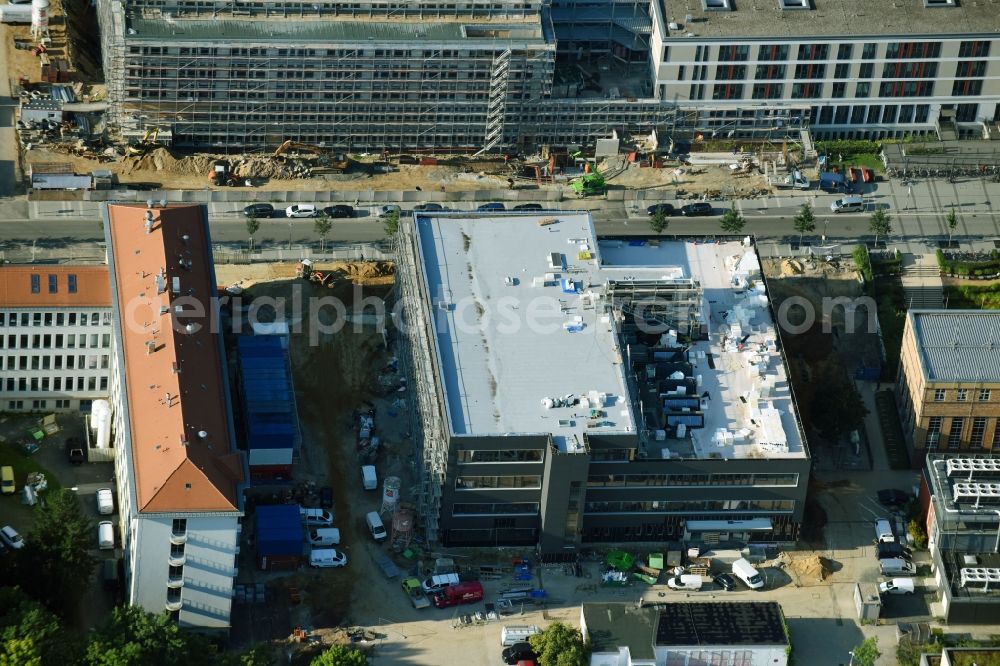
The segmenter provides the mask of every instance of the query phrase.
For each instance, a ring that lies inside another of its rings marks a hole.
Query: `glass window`
[[[973,420],[973,424],[970,439],[970,447],[977,449],[982,448],[983,442],[987,419],[986,417],[975,417]]]
[[[30,275],[31,289],[31,293],[36,294],[40,293],[40,275]]]
[[[859,98],[865,98],[869,97],[871,84],[867,81],[863,81],[856,84],[856,89],[855,96]],[[861,122],[860,120],[857,122]]]
[[[985,402],[990,400],[991,390],[989,389],[979,389],[978,400],[981,402]]]
[[[876,55],[877,45],[876,43],[865,43],[863,47],[862,55],[862,59],[868,60],[874,59]]]
[[[957,449],[960,445],[963,427],[964,425],[964,417],[953,417],[952,420],[947,443],[949,449]]]
[[[936,389],[934,392],[934,402],[944,402],[946,395],[946,391],[943,389]]]
[[[851,59],[852,52],[853,48],[853,44],[840,44],[838,48],[838,60],[847,60]]]
[[[77,293],[77,276],[74,274],[69,274],[67,277],[67,288],[69,293]]]
[[[958,402],[963,402],[967,401],[968,394],[968,390],[964,389],[958,389],[956,393],[956,398]]]
[[[53,274],[48,274],[48,293],[53,294],[57,293],[58,289],[58,280],[57,275]]]

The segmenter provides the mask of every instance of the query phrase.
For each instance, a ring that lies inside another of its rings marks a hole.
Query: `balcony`
[[[184,578],[181,576],[173,576],[167,578],[167,587],[173,589],[178,589],[184,587]]]
[[[180,611],[183,607],[183,603],[181,599],[173,600],[169,599],[165,603],[165,609],[172,612],[176,611]]]
[[[183,566],[186,562],[186,555],[182,553],[183,554],[178,555],[170,554],[168,557],[168,564],[171,566]]]
[[[170,542],[175,545],[181,545],[186,543],[188,539],[187,531],[181,533],[177,532],[171,532],[170,538]]]

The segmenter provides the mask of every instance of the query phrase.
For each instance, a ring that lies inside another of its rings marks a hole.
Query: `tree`
[[[841,367],[834,365],[824,365],[816,370],[813,379],[815,385],[823,387],[821,391],[817,391],[810,404],[810,421],[812,426],[825,440],[834,441],[859,427],[868,411],[862,399],[844,373]]]
[[[70,617],[76,612],[80,599],[88,592],[96,561],[90,553],[94,537],[93,524],[83,513],[76,492],[61,488],[47,495],[46,502],[37,508],[35,525],[23,548],[18,553],[18,568],[21,573],[22,586],[26,593],[62,617]]]
[[[342,645],[334,645],[319,655],[311,662],[310,666],[369,666],[370,663],[368,659],[363,653],[356,649]]]
[[[852,657],[851,661],[854,666],[873,666],[882,653],[877,648],[878,638],[873,636],[866,639],[853,649],[851,653]]]
[[[245,224],[249,237],[249,247],[251,252],[253,251],[254,241],[254,237],[260,227],[260,221],[256,216],[251,215],[247,217]]]
[[[954,231],[957,229],[958,223],[957,216],[954,210],[950,210],[946,217],[946,223],[949,231],[948,244],[950,249]]]
[[[870,231],[875,234],[875,245],[877,248],[879,236],[886,236],[892,233],[891,221],[883,209],[879,208],[872,214],[870,221]]]
[[[329,216],[325,213],[320,217],[316,218],[314,222],[314,229],[321,239],[321,251],[325,252],[325,246],[326,238],[332,228],[332,222]]]
[[[395,236],[398,230],[400,213],[399,210],[394,209],[385,213],[382,217],[384,228],[386,235],[390,237]]]
[[[721,219],[721,226],[724,231],[731,234],[740,234],[744,229],[746,222],[745,218],[738,213],[734,206],[725,213]]]
[[[799,245],[801,246],[803,237],[805,233],[810,233],[814,231],[816,227],[814,214],[810,203],[807,202],[802,205],[798,214],[794,217],[793,222],[794,228],[800,235],[800,240]]]
[[[46,664],[72,664],[80,649],[76,639],[64,631],[58,618],[36,601],[30,598],[17,587],[0,587],[0,666],[32,666]]]
[[[663,208],[655,210],[657,211],[650,217],[649,223],[651,228],[655,233],[660,234],[668,227],[668,212]]]
[[[119,666],[123,664],[155,664],[159,666],[189,666],[214,664],[217,660],[206,637],[193,632],[181,631],[166,611],[156,616],[137,606],[119,606],[114,609],[110,619],[93,633],[82,662],[87,666]]]
[[[584,666],[588,661],[588,649],[584,642],[580,631],[563,623],[554,623],[538,634],[533,635],[528,638],[533,650],[537,653],[539,666]]]

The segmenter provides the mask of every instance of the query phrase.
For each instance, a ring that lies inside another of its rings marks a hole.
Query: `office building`
[[[593,646],[589,666],[666,666],[707,663],[724,665],[767,666],[787,664],[790,645],[781,608],[776,602],[723,602],[689,603],[680,602],[637,606],[633,603],[584,603],[581,608],[581,628],[584,638]]]
[[[542,145],[594,144],[596,139],[656,131],[662,146],[700,134],[723,137],[798,138],[800,128],[811,127],[815,136],[856,138],[932,134],[947,138],[982,135],[1000,122],[1000,17],[991,3],[950,0],[898,0],[884,11],[863,0],[633,0],[599,3],[558,0],[547,2],[388,3],[377,0],[356,4],[281,1],[235,5],[178,0],[98,0],[111,125],[130,138],[155,127],[178,146],[272,148],[287,139],[352,151],[422,151],[535,150]]]
[[[77,411],[90,412],[91,401],[108,396],[111,347],[111,301],[107,265],[7,265],[0,268],[0,383],[0,409],[7,411]]]
[[[934,614],[953,624],[996,624],[1000,611],[1000,456],[967,456],[932,453],[927,456],[923,475],[926,492],[928,546],[933,560],[933,573],[940,595]]]
[[[167,610],[180,626],[225,631],[229,626],[242,515],[242,485],[247,477],[245,460],[236,449],[222,337],[217,331],[218,309],[207,214],[203,206],[182,205],[147,209],[144,205],[104,204],[103,219],[111,269],[113,340],[111,399],[118,507],[117,529],[124,558],[126,601],[156,614]]]
[[[561,212],[557,218],[512,213],[419,215],[401,224],[398,279],[408,325],[407,349],[420,417],[423,475],[418,499],[427,539],[450,545],[538,545],[547,553],[590,543],[681,539],[711,542],[791,542],[797,539],[811,466],[754,246],[740,241],[696,242],[597,240],[589,213]]]
[[[927,453],[937,451],[979,453],[1000,450],[1000,426],[1000,312],[981,310],[908,310],[904,328],[896,394],[903,429],[913,464],[919,467]]]

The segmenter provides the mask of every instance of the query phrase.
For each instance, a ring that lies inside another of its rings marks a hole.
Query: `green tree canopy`
[[[954,209],[953,209],[948,212],[946,218],[946,222],[948,230],[949,236],[949,248],[951,245],[952,237],[958,225],[958,221],[956,213]]]
[[[324,214],[314,220],[314,229],[321,239],[321,250],[325,252],[325,246],[326,238],[332,228],[332,222],[329,216],[324,213]]]
[[[18,588],[6,587],[0,589],[0,666],[42,666],[48,664],[72,664],[81,647],[75,638],[64,632],[57,617]]]
[[[386,236],[392,237],[396,234],[398,230],[400,214],[398,210],[392,210],[383,215],[382,219]]]
[[[663,209],[659,209],[650,217],[649,222],[650,227],[655,233],[660,234],[668,227],[668,215],[667,211]]]
[[[794,228],[800,235],[800,245],[801,245],[804,234],[813,232],[816,228],[815,217],[810,203],[806,202],[801,206],[800,210],[793,219],[793,224]]]
[[[122,606],[114,609],[110,619],[93,634],[87,647],[84,662],[87,666],[121,666],[125,664],[140,664],[152,666],[196,666],[212,664],[216,661],[207,638],[197,633],[182,631],[166,612],[156,615],[136,606]]]
[[[538,656],[538,666],[585,666],[588,662],[588,649],[584,642],[580,631],[563,623],[554,623],[540,633],[530,636],[528,640]]]
[[[369,666],[370,662],[366,656],[358,650],[344,645],[333,645],[311,661],[310,666]]]
[[[824,365],[816,368],[812,383],[823,388],[816,392],[810,404],[810,419],[812,427],[824,438],[832,441],[858,428],[869,411],[851,382],[847,378],[842,368],[835,365]]]
[[[852,650],[852,663],[856,666],[873,666],[881,655],[877,645],[878,641],[877,637],[872,636],[866,639]]]
[[[872,214],[870,221],[870,230],[875,236],[875,243],[877,247],[879,236],[886,236],[892,233],[892,228],[891,221],[883,209],[879,208]]]
[[[254,241],[254,237],[258,231],[261,225],[260,220],[256,217],[249,215],[246,219],[245,223],[249,238],[250,251],[253,251]]]
[[[95,535],[92,522],[83,514],[77,494],[67,489],[61,489],[47,494],[45,503],[37,508],[34,528],[25,542],[25,546],[17,554],[23,589],[29,595],[62,617],[68,617],[75,613],[80,600],[89,589],[96,562],[90,551],[94,544]]]
[[[741,234],[746,224],[745,218],[732,206],[722,217],[720,223],[723,230],[727,233],[734,234]]]

